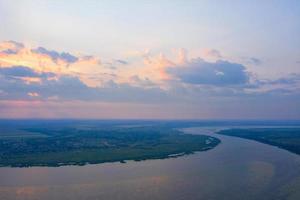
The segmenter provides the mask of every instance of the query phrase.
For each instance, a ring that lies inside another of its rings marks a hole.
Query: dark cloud
[[[68,63],[73,63],[78,61],[78,59],[77,57],[65,52],[60,53],[56,51],[52,50],[48,50],[42,47],[39,47],[35,49],[30,50],[34,53],[46,55],[50,57],[55,61],[55,62],[59,60],[59,59],[64,61]]]
[[[96,92],[95,98],[99,100],[102,100],[112,102],[131,102],[152,103],[159,103],[165,101],[172,100],[172,99],[171,95],[170,97],[167,92],[157,87],[146,88],[142,87],[134,86],[131,85],[126,83],[122,84],[115,83],[115,82],[111,80],[111,81],[107,82],[103,87],[97,88],[92,92]]]
[[[5,49],[7,50],[3,50],[2,53],[7,54],[17,54],[18,52],[18,50],[12,49]]]
[[[297,74],[293,73],[295,74],[290,74],[285,77],[277,78],[279,79],[269,80],[257,80],[257,84],[260,85],[295,85],[299,84],[300,87],[300,74]]]
[[[24,45],[22,43],[11,40],[9,41],[8,42],[12,44],[17,48],[22,49],[20,48],[24,48]]]
[[[138,76],[136,74],[135,76],[131,76],[130,79],[133,83],[144,87],[152,87],[157,85],[148,78],[142,79]]]
[[[246,70],[245,66],[237,63],[233,63],[226,61],[220,60],[216,62],[207,62],[201,59],[195,59],[190,62],[182,66],[178,66],[172,67],[167,68],[167,73],[177,78],[181,81],[185,83],[201,85],[213,85],[218,86],[241,85],[249,83],[250,75]]]
[[[79,93],[85,95],[84,91],[88,88],[77,79],[73,77],[61,77],[55,80],[42,79],[42,82],[35,82],[27,83],[21,79],[10,79],[6,77],[0,77],[0,90],[4,91],[6,95],[2,95],[1,98],[2,99],[26,100],[31,99],[33,97],[27,94],[34,93],[38,94],[36,99],[46,100],[50,97],[57,96],[63,99],[78,99]]]
[[[26,67],[16,66],[17,67],[5,68],[0,68],[0,92],[1,90],[0,100],[28,100],[32,99],[47,100],[51,99],[62,100],[73,100],[96,101],[121,102],[141,102],[145,103],[154,102],[159,102],[163,99],[168,99],[167,93],[158,87],[144,88],[140,86],[133,86],[129,84],[118,84],[111,80],[105,83],[100,87],[89,87],[76,77],[68,75],[61,76],[57,76],[56,79],[52,79],[42,78],[40,82],[25,82],[27,81],[20,78],[25,77],[46,77],[50,74],[39,74]],[[144,81],[148,84],[148,80]],[[11,78],[16,77],[18,78]]]
[[[13,66],[5,68],[0,68],[0,100],[29,100],[34,99],[45,100],[74,100],[93,101],[116,102],[160,103],[181,102],[191,102],[193,103],[204,96],[207,98],[213,97],[224,98],[245,98],[256,97],[261,94],[261,97],[268,95],[290,95],[299,93],[300,74],[292,74],[289,76],[274,80],[257,80],[253,83],[253,76],[249,82],[250,76],[246,71],[244,66],[239,64],[226,61],[208,62],[198,59],[181,66],[169,67],[166,71],[181,81],[170,80],[168,89],[162,89],[149,79],[136,76],[132,76],[129,83],[119,83],[112,81],[113,74],[96,74],[100,77],[104,76],[111,77],[99,87],[90,87],[85,84],[75,75],[56,75],[52,73],[40,73],[24,66]],[[41,80],[37,82],[28,82],[22,77],[36,77]],[[270,89],[259,90],[264,87]],[[55,76],[55,79],[48,78]],[[277,85],[284,85],[278,88]]]
[[[118,67],[116,66],[121,65],[128,65],[129,63],[127,61],[119,59],[114,59],[110,62],[106,62],[102,63],[105,64],[103,65],[112,70],[116,70]]]
[[[56,75],[53,73],[39,73],[28,67],[22,66],[12,66],[10,67],[0,68],[0,75],[8,77],[30,77],[43,78],[52,77]]]
[[[23,47],[24,49],[24,45],[21,43],[14,41],[11,40],[4,43],[10,44],[11,48],[8,48],[2,51],[1,52],[1,53],[8,54],[17,54]]]
[[[123,60],[117,59],[114,61],[120,64],[127,65],[128,63],[128,62]]]
[[[290,84],[288,85],[293,84],[300,83],[300,74],[290,74],[289,76],[277,79],[278,80],[269,81],[269,83],[274,84]]]

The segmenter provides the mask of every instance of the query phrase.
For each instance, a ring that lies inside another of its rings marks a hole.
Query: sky
[[[32,0],[0,0],[0,118],[75,118],[98,119],[283,119],[300,119],[300,2],[296,0],[226,0],[222,1],[212,0],[152,0],[81,1],[73,0],[56,1]]]

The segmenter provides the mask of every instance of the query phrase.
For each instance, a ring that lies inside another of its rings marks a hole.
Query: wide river
[[[0,200],[16,199],[69,200],[99,199],[110,200],[131,200],[140,199],[144,200],[165,199],[177,200],[218,199],[234,200],[261,199],[300,199],[300,156],[278,148],[253,141],[232,137],[213,134],[214,128],[184,128],[185,133],[211,135],[221,139],[222,143],[212,150],[201,152],[186,156],[161,160],[150,160],[138,162],[130,161],[125,164],[117,163],[111,163],[94,165],[78,166],[50,167],[12,168],[0,168]]]

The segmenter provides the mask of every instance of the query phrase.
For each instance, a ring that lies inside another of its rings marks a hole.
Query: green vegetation
[[[125,127],[117,125],[110,126],[80,125],[52,124],[48,125],[42,124],[37,124],[17,126],[13,132],[14,137],[8,137],[9,134],[0,128],[0,166],[7,166],[21,167],[32,166],[50,166],[73,165],[83,165],[87,163],[98,163],[131,160],[159,159],[178,156],[192,153],[196,151],[202,151],[210,149],[219,144],[220,140],[209,136],[199,135],[187,135],[167,127],[155,126],[131,126]]]
[[[300,128],[253,128],[249,129],[232,129],[224,130],[217,132],[220,134],[237,137],[249,139],[276,146],[280,148],[285,149],[294,153],[299,154],[300,154]]]

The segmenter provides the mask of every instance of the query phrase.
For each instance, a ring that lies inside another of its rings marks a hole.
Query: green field
[[[248,129],[234,129],[222,130],[217,133],[225,135],[238,137],[257,141],[267,144],[279,147],[280,148],[285,149],[291,152],[298,154],[300,154],[300,128],[252,128]]]
[[[0,133],[0,166],[7,166],[21,167],[32,166],[50,166],[73,165],[83,165],[87,163],[99,163],[132,160],[159,159],[171,157],[176,154],[180,155],[189,154],[198,151],[204,151],[213,148],[221,142],[218,139],[213,137],[201,135],[187,135],[170,128],[155,126],[131,126],[127,127],[113,126],[67,126],[60,126],[33,125],[31,126],[19,127],[14,130],[11,127],[11,135],[6,131]]]

